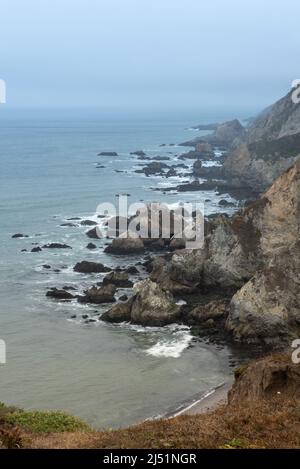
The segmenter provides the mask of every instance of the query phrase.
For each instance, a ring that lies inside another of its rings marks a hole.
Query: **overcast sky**
[[[241,104],[259,109],[287,92],[291,81],[300,76],[299,63],[300,39],[299,28],[300,0],[70,0],[0,0],[0,77],[7,82],[7,105],[17,107],[50,107],[146,108],[161,109],[175,108],[222,107]]]

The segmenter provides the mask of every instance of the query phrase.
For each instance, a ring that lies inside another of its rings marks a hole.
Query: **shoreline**
[[[172,419],[184,415],[193,415],[206,413],[214,410],[218,407],[224,404],[227,404],[227,398],[228,392],[231,388],[233,384],[234,380],[232,380],[221,383],[215,387],[197,396],[193,399],[182,404],[175,409],[166,413],[167,414],[160,415],[154,418],[154,420],[165,419]]]

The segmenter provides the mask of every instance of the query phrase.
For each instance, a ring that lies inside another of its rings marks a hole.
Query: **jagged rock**
[[[92,262],[88,261],[81,261],[76,264],[73,269],[75,272],[84,273],[99,273],[110,272],[112,268],[105,266],[101,263]]]
[[[151,280],[158,283],[163,290],[172,292],[173,293],[191,293],[196,291],[201,282],[203,267],[204,255],[202,251],[190,251],[181,251],[175,253],[170,261],[160,257],[155,259],[152,264],[152,271],[150,276]]]
[[[229,301],[224,299],[220,300],[212,301],[206,304],[202,304],[197,306],[191,311],[187,313],[184,319],[188,324],[192,325],[196,325],[204,323],[210,320],[217,320],[224,319],[228,316],[229,310]]]
[[[100,318],[103,321],[114,323],[126,322],[130,322],[131,318],[131,311],[132,305],[134,298],[132,297],[128,302],[124,303],[119,303],[115,304],[112,308],[102,314]]]
[[[226,178],[233,184],[237,186],[242,185],[246,185],[253,188],[260,193],[267,189],[283,172],[295,164],[300,155],[300,115],[299,106],[293,103],[290,91],[286,96],[275,103],[257,117],[247,130],[247,133],[243,142],[226,159],[224,165],[224,173]]]
[[[112,272],[103,278],[103,285],[113,284],[114,285],[121,288],[130,288],[133,286],[133,282],[130,281],[127,273],[125,272]]]
[[[72,249],[72,247],[66,244],[58,243],[48,243],[50,244],[43,245],[42,248],[47,249]]]
[[[289,248],[284,249],[272,261],[270,266],[260,271],[234,295],[231,302],[230,313],[226,325],[227,330],[231,332],[236,340],[250,343],[263,342],[277,344],[293,336],[297,338],[300,322],[300,275],[300,240]]]
[[[46,295],[48,297],[61,300],[69,300],[74,298],[74,296],[70,293],[62,289],[53,288],[47,292]]]
[[[115,300],[114,295],[116,291],[116,286],[111,284],[100,287],[98,287],[94,286],[87,290],[85,296],[78,297],[78,301],[82,303],[91,303],[98,304],[114,302]]]
[[[167,164],[161,162],[155,161],[153,161],[140,170],[137,170],[134,172],[139,173],[143,173],[147,176],[161,174],[165,173],[164,172],[163,170],[169,168]]]
[[[162,290],[159,285],[153,282],[149,279],[135,284],[134,289],[136,295],[133,301],[131,311],[131,322],[145,326],[161,326],[173,323],[179,320],[181,311],[181,307],[176,304],[171,294]]]
[[[104,252],[114,254],[120,255],[135,254],[140,253],[144,251],[144,244],[142,239],[138,238],[123,238],[119,237],[121,238],[115,238],[110,245],[109,245],[105,248]]]

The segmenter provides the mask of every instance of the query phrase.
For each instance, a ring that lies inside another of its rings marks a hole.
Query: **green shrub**
[[[67,432],[80,431],[87,431],[91,429],[85,422],[78,418],[61,411],[34,411],[19,411],[8,414],[5,418],[6,422],[10,423],[35,433]]]

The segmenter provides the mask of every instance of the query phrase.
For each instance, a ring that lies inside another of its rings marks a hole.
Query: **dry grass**
[[[34,448],[155,448],[163,449],[186,448],[300,448],[300,408],[299,401],[286,399],[279,395],[269,400],[247,403],[243,405],[233,405],[223,406],[210,413],[193,416],[182,416],[174,419],[148,422],[124,430],[87,433],[76,433],[43,435],[36,436],[31,435],[31,441],[28,440],[27,446]]]

